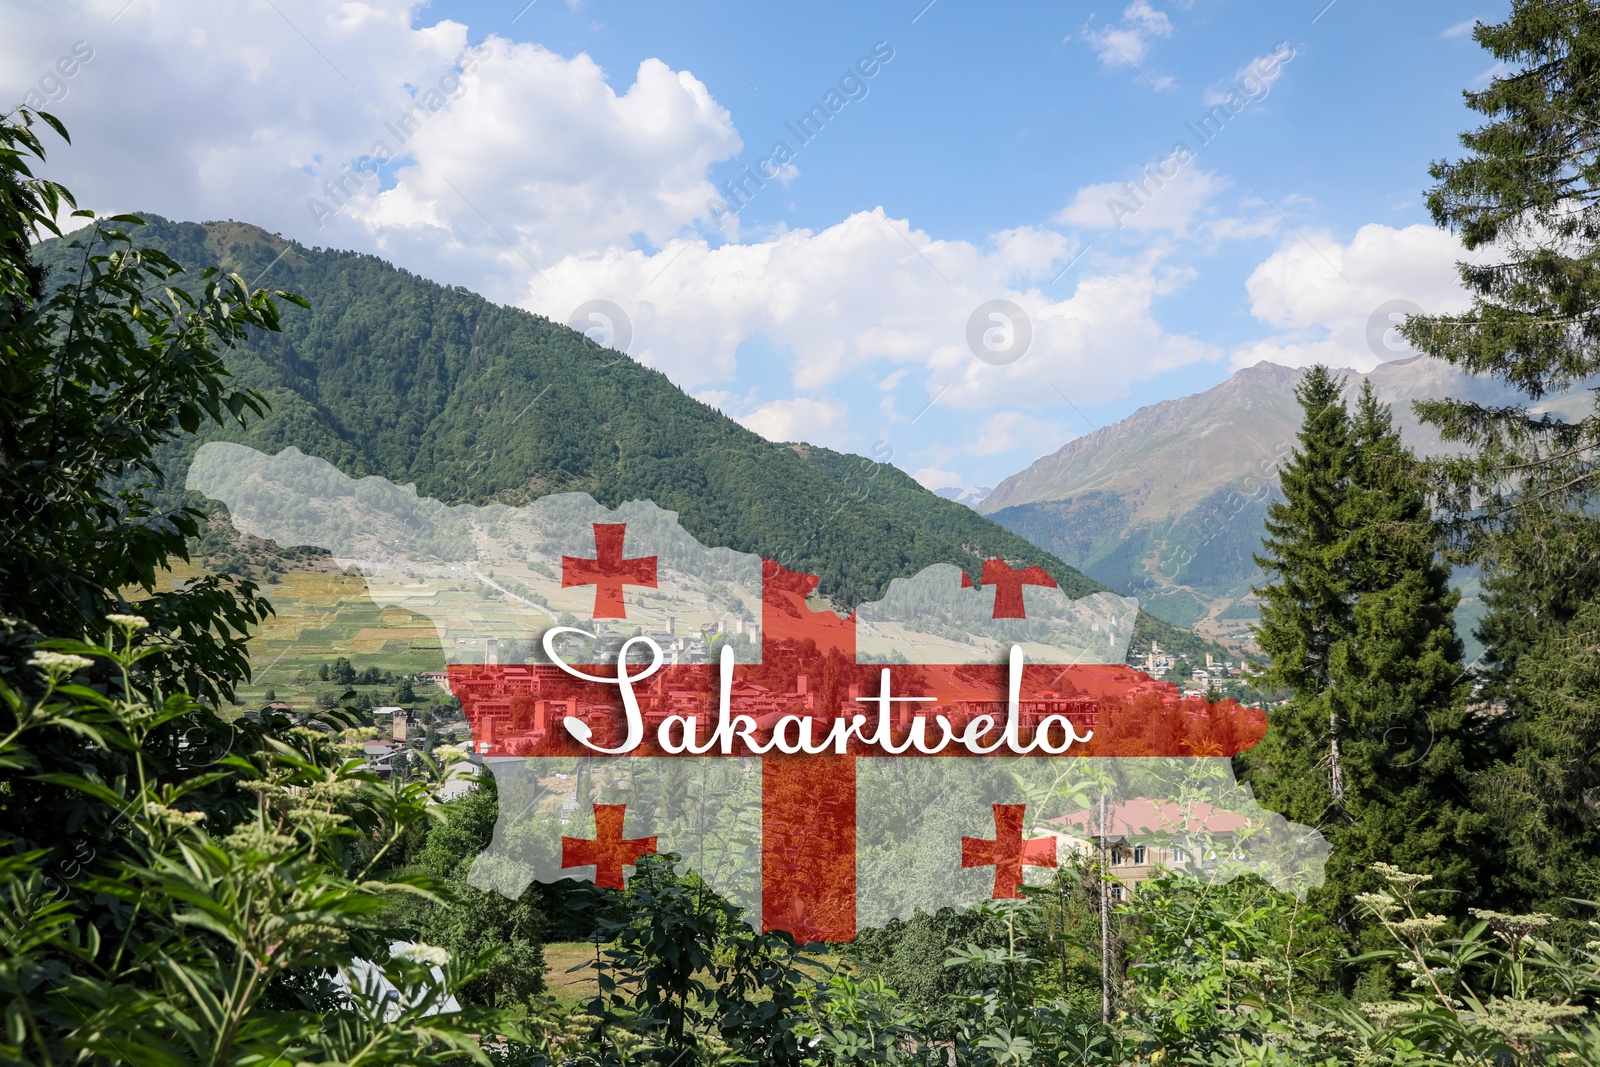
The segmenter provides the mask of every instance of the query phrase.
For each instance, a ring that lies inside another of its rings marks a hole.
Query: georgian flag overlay
[[[474,750],[496,777],[501,807],[491,847],[474,863],[472,882],[516,897],[532,882],[579,876],[619,889],[640,855],[672,851],[762,928],[787,930],[800,940],[849,941],[859,926],[1018,893],[1023,882],[1047,877],[1066,851],[1103,837],[1082,814],[1092,797],[1109,794],[1168,815],[1142,832],[1205,878],[1250,870],[1296,892],[1320,883],[1327,850],[1319,834],[1261,810],[1233,779],[1229,757],[1256,744],[1267,728],[1262,711],[1190,698],[1124,664],[1138,602],[1106,592],[1072,599],[1041,569],[988,560],[976,580],[952,564],[926,567],[845,618],[809,602],[818,580],[757,556],[700,544],[669,512],[637,500],[609,510],[584,494],[552,494],[524,506],[448,506],[377,477],[354,479],[292,448],[272,457],[236,444],[203,445],[190,471],[187,486],[225,503],[238,530],[288,546],[315,545],[363,573],[374,601],[429,616],[440,634],[450,685],[471,723]],[[1218,811],[1231,815],[1222,848],[1209,830]]]

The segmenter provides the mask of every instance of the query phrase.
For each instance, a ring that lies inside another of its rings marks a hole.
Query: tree
[[[0,613],[40,633],[77,638],[103,636],[106,613],[133,612],[144,616],[165,639],[163,652],[140,665],[164,683],[215,701],[232,695],[233,678],[249,677],[244,638],[269,610],[252,583],[221,576],[201,577],[176,590],[160,588],[168,560],[187,560],[187,540],[199,535],[201,514],[191,509],[160,510],[153,499],[165,478],[154,457],[159,448],[207,422],[225,424],[265,410],[259,393],[231,386],[221,355],[255,332],[279,329],[278,300],[304,303],[288,293],[249,290],[241,278],[206,269],[198,293],[178,288],[184,268],[160,251],[135,248],[127,230],[141,222],[130,215],[95,221],[88,211],[71,214],[93,221],[72,239],[79,255],[58,278],[34,262],[29,254],[35,233],[58,232],[56,217],[76,204],[64,187],[31,176],[25,156],[45,153],[31,127],[37,117],[65,136],[56,120],[22,109],[0,127],[0,415]],[[18,674],[16,659],[0,655],[0,678]],[[123,597],[123,589],[141,591],[137,607]]]
[[[1414,457],[1402,444],[1388,411],[1364,382],[1352,417],[1327,371],[1313,367],[1298,388],[1305,415],[1299,445],[1283,478],[1285,500],[1272,506],[1261,564],[1277,579],[1263,588],[1262,648],[1274,658],[1268,679],[1293,689],[1287,706],[1270,714],[1268,738],[1239,762],[1264,803],[1295,820],[1321,827],[1334,847],[1320,903],[1357,937],[1356,894],[1378,888],[1370,872],[1373,861],[1396,862],[1434,876],[1443,889],[1461,886],[1470,875],[1477,822],[1462,811],[1469,761],[1464,737],[1466,683],[1452,614],[1458,599],[1439,556],[1436,527]]]
[[[128,232],[141,222],[131,215],[102,220],[83,210],[72,213],[90,223],[72,237],[75,259],[55,274],[32,259],[32,241],[57,229],[56,218],[75,205],[68,190],[32,175],[27,161],[45,155],[33,127],[41,121],[66,137],[57,121],[21,108],[0,122],[0,441],[0,682],[29,698],[40,695],[38,671],[27,663],[42,638],[105,640],[108,614],[143,618],[151,652],[137,661],[138,682],[154,691],[191,694],[204,704],[148,734],[142,756],[149,776],[173,783],[199,778],[191,798],[222,829],[254,807],[255,800],[214,766],[229,751],[245,756],[261,739],[259,728],[225,721],[214,710],[248,674],[247,633],[271,611],[250,583],[210,575],[170,589],[171,564],[186,558],[186,540],[198,533],[198,512],[157,509],[153,496],[166,478],[154,459],[159,449],[206,422],[239,421],[263,409],[258,395],[232,386],[221,355],[252,333],[278,329],[278,300],[304,303],[292,295],[251,289],[237,276],[205,270],[195,293],[180,287],[185,269],[161,252],[136,249]],[[16,849],[45,848],[57,863],[79,845],[107,861],[124,854],[127,838],[118,811],[48,783],[51,774],[88,774],[107,782],[125,781],[135,768],[132,753],[85,744],[83,736],[66,727],[41,731],[30,743],[33,768],[0,763],[0,819]],[[105,660],[96,658],[80,680],[103,691],[116,678]]]
[[[1350,634],[1351,624],[1347,578],[1338,562],[1337,547],[1343,536],[1340,508],[1347,490],[1351,448],[1349,418],[1336,380],[1324,367],[1310,368],[1295,389],[1303,413],[1299,442],[1280,475],[1284,499],[1269,506],[1262,554],[1254,559],[1274,579],[1255,591],[1261,602],[1258,642],[1271,661],[1263,681],[1293,690],[1287,705],[1271,713],[1269,733],[1258,748],[1241,760],[1241,771],[1251,777],[1263,802],[1298,822],[1320,826],[1331,808],[1344,799],[1343,770],[1338,719],[1325,700],[1333,645]]]
[[[1384,861],[1432,876],[1435,889],[1458,893],[1471,888],[1482,820],[1465,810],[1472,765],[1478,757],[1466,710],[1468,683],[1452,615],[1460,597],[1450,586],[1450,569],[1440,560],[1437,530],[1414,456],[1402,445],[1388,409],[1377,401],[1369,382],[1363,382],[1351,428],[1350,484],[1339,511],[1346,534],[1339,542],[1339,568],[1347,576],[1350,608],[1349,631],[1331,647],[1327,704],[1349,739],[1345,749],[1347,792],[1342,804],[1349,824],[1334,837],[1340,846],[1330,861],[1330,879],[1352,888],[1377,889],[1371,864]],[[1464,898],[1458,895],[1451,907],[1459,914]]]
[[[1516,0],[1506,21],[1477,27],[1474,36],[1506,69],[1483,89],[1464,93],[1467,105],[1488,121],[1461,136],[1464,157],[1434,164],[1428,203],[1435,222],[1456,232],[1475,259],[1457,267],[1473,304],[1464,315],[1412,317],[1403,331],[1423,352],[1515,388],[1523,402],[1496,408],[1455,399],[1417,403],[1417,411],[1447,439],[1467,446],[1464,454],[1431,465],[1464,559],[1484,565],[1486,615],[1478,632],[1487,644],[1485,700],[1504,703],[1489,725],[1498,737],[1497,759],[1476,778],[1475,798],[1495,816],[1507,859],[1501,892],[1523,907],[1531,895],[1542,908],[1565,912],[1569,896],[1591,896],[1595,876],[1586,864],[1556,862],[1545,848],[1559,838],[1562,855],[1594,855],[1600,848],[1593,798],[1600,795],[1600,765],[1583,746],[1594,729],[1583,710],[1600,702],[1600,678],[1582,669],[1594,644],[1592,606],[1600,597],[1600,524],[1594,506],[1600,491],[1600,392],[1583,416],[1567,421],[1539,412],[1534,405],[1600,374],[1600,88],[1592,74],[1600,55],[1600,11],[1588,4]]]
[[[199,296],[177,287],[183,268],[161,253],[135,250],[126,231],[138,218],[93,219],[75,239],[80,257],[58,282],[32,260],[32,241],[74,203],[66,189],[31,176],[29,161],[45,154],[32,128],[40,120],[66,137],[57,120],[21,107],[0,119],[0,591],[0,945],[1,1061],[8,1063],[142,1063],[240,1065],[278,1060],[438,1065],[478,1053],[476,1035],[501,1027],[493,1013],[451,1010],[450,996],[486,969],[478,958],[448,960],[426,945],[411,959],[388,948],[406,934],[383,914],[390,893],[428,891],[427,879],[374,879],[371,870],[391,844],[428,816],[427,789],[383,785],[361,770],[347,715],[304,731],[279,714],[230,723],[214,712],[249,674],[244,640],[270,609],[248,583],[205,577],[173,592],[158,587],[198,529],[193,511],[161,512],[151,498],[164,476],[155,451],[209,420],[241,419],[261,408],[258,396],[231,388],[220,354],[252,331],[276,329],[279,294],[249,290],[241,278],[207,270]],[[340,991],[325,978],[363,957],[401,993],[396,1004],[375,984]]]
[[[440,882],[444,890],[443,900],[410,900],[400,903],[397,914],[417,930],[421,940],[447,948],[452,954],[470,956],[493,952],[493,963],[462,992],[466,1001],[488,1007],[516,1007],[544,988],[543,942],[546,923],[538,884],[529,886],[519,898],[511,900],[496,892],[477,889],[467,881],[474,860],[489,847],[498,811],[498,799],[493,777],[484,775],[478,787],[446,807],[446,816],[432,822],[411,859],[409,873],[425,875]]]

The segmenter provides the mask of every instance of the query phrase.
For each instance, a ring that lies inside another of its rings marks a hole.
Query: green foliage
[[[106,612],[129,610],[125,590],[143,594],[137,610],[172,641],[142,668],[171,687],[212,699],[231,694],[232,678],[248,675],[245,634],[269,610],[250,584],[212,576],[175,591],[157,588],[168,560],[186,558],[186,541],[200,532],[198,511],[161,509],[162,453],[204,425],[236,424],[266,409],[260,393],[231,385],[220,354],[243,344],[252,333],[279,329],[278,300],[304,304],[288,293],[249,290],[242,278],[209,268],[199,275],[197,293],[180,287],[185,269],[158,249],[137,246],[125,228],[143,224],[131,215],[96,221],[88,211],[71,213],[91,220],[50,273],[30,259],[29,240],[38,231],[56,232],[55,216],[74,203],[65,188],[31,177],[26,158],[44,154],[30,127],[36,116],[23,108],[0,126],[0,455],[0,612],[43,634],[84,638],[99,632]],[[16,674],[17,663],[0,656],[0,677]]]
[[[969,944],[989,946],[999,944],[1005,929],[996,916],[973,910],[942,909],[932,916],[919,912],[907,920],[893,920],[882,928],[861,930],[845,952],[860,969],[896,991],[899,1001],[918,1014],[926,1031],[937,1040],[949,1040],[955,1036],[963,1011],[953,997],[966,991],[964,977],[944,964],[956,948]]]
[[[296,724],[280,716],[229,723],[212,710],[247,672],[244,637],[269,609],[249,584],[209,577],[172,592],[157,581],[198,530],[196,513],[160,511],[163,452],[199,427],[262,412],[260,395],[230,386],[220,355],[253,332],[276,329],[278,293],[250,292],[238,276],[205,271],[199,296],[177,287],[180,264],[117,230],[139,219],[92,220],[54,279],[30,259],[29,241],[73,201],[63,188],[32,178],[26,161],[43,153],[31,129],[37,117],[65,135],[58,122],[19,108],[0,123],[0,494],[8,511],[0,528],[0,768],[0,1061],[19,1064],[258,1065],[282,1061],[380,1065],[484,1062],[475,1034],[504,1027],[496,1014],[454,1007],[453,996],[485,973],[486,958],[449,955],[426,944],[391,952],[409,933],[386,917],[394,893],[434,897],[425,878],[377,878],[384,855],[422,819],[430,797],[424,782],[385,784],[359,769],[347,711],[320,723]]]
[[[428,824],[422,845],[397,870],[426,877],[438,886],[439,899],[399,898],[395,920],[415,930],[418,937],[462,957],[493,956],[483,974],[462,989],[462,1001],[489,1007],[512,1008],[523,1006],[543,990],[545,965],[542,947],[546,934],[543,901],[533,886],[516,900],[476,888],[466,881],[473,860],[488,848],[498,810],[498,797],[491,777],[485,776],[486,783],[448,806],[443,815]]]
[[[44,692],[32,702],[0,683],[10,723],[0,741],[0,766],[33,773],[62,795],[75,793],[119,815],[125,842],[117,864],[91,863],[82,876],[61,885],[43,865],[44,850],[11,851],[0,865],[1,980],[6,1025],[0,1060],[18,1064],[257,1065],[283,1059],[348,1064],[441,1064],[483,1060],[474,1035],[507,1021],[481,1009],[456,1009],[451,998],[486,971],[486,958],[454,956],[424,944],[391,953],[407,932],[386,919],[391,894],[434,895],[426,879],[375,879],[385,852],[422,818],[430,797],[426,784],[382,784],[349,756],[354,747],[335,730],[280,727],[272,741],[249,756],[229,755],[208,775],[176,779],[158,774],[142,755],[155,732],[198,713],[192,699],[140,688],[141,665],[165,653],[137,616],[114,616],[115,637],[103,646],[62,640],[31,658]],[[133,774],[112,780],[79,773],[45,772],[30,742],[54,731],[68,731],[86,748],[114,748],[130,755]],[[194,801],[209,779],[238,778],[258,800],[247,817],[217,826]],[[120,682],[106,691],[83,683],[96,662],[108,666]],[[100,908],[116,916],[112,923],[89,921]]]
[[[1569,386],[1591,384],[1600,367],[1600,151],[1593,137],[1600,97],[1592,72],[1600,50],[1600,14],[1591,4],[1516,0],[1504,22],[1478,25],[1474,36],[1504,67],[1484,88],[1464,94],[1467,106],[1485,117],[1484,124],[1462,135],[1463,158],[1435,163],[1428,202],[1435,221],[1459,233],[1466,249],[1481,251],[1458,268],[1473,305],[1462,315],[1413,317],[1404,332],[1420,349],[1475,374],[1491,376],[1516,389],[1525,402],[1500,408],[1449,400],[1417,405],[1420,416],[1465,450],[1431,467],[1466,557],[1484,565],[1486,615],[1478,632],[1488,646],[1486,701],[1502,702],[1494,765],[1477,778],[1474,796],[1496,815],[1508,860],[1496,890],[1505,907],[1534,897],[1542,907],[1566,911],[1562,896],[1594,896],[1600,787],[1593,708],[1600,703],[1600,678],[1594,675],[1594,603],[1600,599],[1600,523],[1596,517],[1600,406],[1569,422],[1538,411],[1540,400]]]
[[[1269,683],[1286,686],[1300,694],[1321,692],[1327,687],[1332,645],[1348,627],[1348,580],[1336,560],[1336,546],[1344,535],[1339,512],[1346,493],[1351,446],[1349,420],[1337,380],[1321,366],[1310,368],[1295,390],[1304,414],[1298,444],[1280,473],[1284,499],[1269,506],[1263,552],[1255,562],[1277,580],[1255,591],[1260,598],[1261,622],[1257,628],[1258,640],[1273,663],[1266,676]]]
[[[1375,888],[1369,868],[1376,861],[1403,863],[1436,876],[1442,886],[1466,891],[1483,848],[1483,818],[1466,810],[1473,761],[1480,760],[1466,710],[1467,682],[1452,618],[1457,598],[1436,547],[1436,529],[1415,461],[1366,383],[1351,415],[1331,374],[1317,366],[1308,371],[1297,391],[1305,414],[1299,443],[1283,473],[1284,500],[1272,506],[1262,558],[1273,580],[1262,589],[1261,645],[1274,661],[1265,679],[1292,688],[1287,704],[1269,713],[1269,733],[1260,746],[1235,761],[1265,806],[1324,831],[1333,847],[1325,885],[1313,899],[1362,945],[1377,932],[1355,907],[1356,894]]]
[[[1165,1062],[1194,1063],[1234,1062],[1243,1063],[1335,1063],[1343,1042],[1318,1016],[1317,992],[1326,986],[1330,971],[1326,927],[1301,904],[1249,878],[1218,886],[1205,886],[1183,878],[1161,877],[1140,885],[1128,909],[1137,922],[1127,994],[1129,1019],[1147,1022],[1136,1041],[1146,1054],[1161,1053]]]
[[[1362,897],[1362,905],[1387,933],[1391,946],[1371,955],[1395,959],[1410,983],[1402,999],[1341,1013],[1377,1063],[1587,1063],[1600,1035],[1592,1008],[1600,991],[1600,942],[1592,941],[1577,954],[1559,949],[1540,937],[1554,918],[1544,914],[1509,914],[1472,908],[1476,923],[1457,940],[1441,937],[1449,920],[1428,910],[1422,900],[1428,878],[1379,863],[1376,868],[1386,887]],[[1590,923],[1591,936],[1600,931],[1600,924]]]
[[[1600,766],[1594,756],[1600,749],[1600,600],[1591,600],[1563,626],[1538,639],[1517,661],[1508,679],[1507,697],[1515,712],[1498,723],[1496,757],[1473,781],[1473,799],[1491,818],[1503,845],[1502,861],[1493,868],[1493,892],[1481,898],[1502,907],[1526,907],[1525,902],[1564,917],[1575,914],[1570,898],[1600,900]]]

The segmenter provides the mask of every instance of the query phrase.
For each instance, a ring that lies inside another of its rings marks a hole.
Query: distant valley
[[[1199,394],[1150,405],[1119,422],[1072,441],[1000,483],[977,504],[976,509],[1112,589],[1137,594],[1145,608],[1159,618],[1251,650],[1249,627],[1259,616],[1250,589],[1263,578],[1252,557],[1259,549],[1267,506],[1279,496],[1277,469],[1294,447],[1300,414],[1293,392],[1301,370],[1262,362]],[[1440,454],[1450,448],[1412,414],[1412,399],[1452,396],[1488,403],[1514,403],[1513,393],[1494,382],[1472,378],[1437,360],[1416,357],[1381,365],[1368,374],[1380,398],[1391,406],[1405,441],[1422,454]],[[1543,406],[1556,415],[1576,413],[1590,404],[1589,394],[1578,390]],[[1477,612],[1475,580],[1462,574],[1464,639]],[[1351,397],[1363,374],[1344,369]]]

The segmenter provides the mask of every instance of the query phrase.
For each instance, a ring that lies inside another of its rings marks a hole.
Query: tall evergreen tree
[[[1592,381],[1600,369],[1600,67],[1600,10],[1590,3],[1515,0],[1505,22],[1477,27],[1474,38],[1508,69],[1482,90],[1465,93],[1466,104],[1489,120],[1461,137],[1465,157],[1433,165],[1429,206],[1436,222],[1455,231],[1477,256],[1458,270],[1474,301],[1466,314],[1412,318],[1403,329],[1420,349],[1474,374],[1492,376],[1520,391],[1525,403],[1494,408],[1451,399],[1417,404],[1418,414],[1468,450],[1433,467],[1444,501],[1455,515],[1463,556],[1484,565],[1487,615],[1478,632],[1488,647],[1488,696],[1502,710],[1486,723],[1499,735],[1499,759],[1476,782],[1477,801],[1495,816],[1508,862],[1495,868],[1509,906],[1561,910],[1566,896],[1596,896],[1594,866],[1579,861],[1600,851],[1600,772],[1590,709],[1600,703],[1600,675],[1581,666],[1593,662],[1595,601],[1600,600],[1600,526],[1594,505],[1600,490],[1600,392],[1586,415],[1567,422],[1536,410],[1545,397]]]
[[[1297,390],[1305,414],[1299,442],[1282,480],[1285,499],[1272,507],[1261,564],[1273,578],[1258,592],[1263,601],[1262,647],[1273,659],[1270,678],[1292,690],[1286,706],[1272,711],[1267,739],[1239,762],[1264,805],[1323,830],[1334,847],[1320,904],[1360,943],[1366,939],[1354,906],[1356,893],[1372,890],[1370,864],[1382,860],[1433,875],[1439,888],[1464,888],[1470,873],[1476,822],[1462,811],[1466,758],[1460,731],[1465,715],[1466,681],[1452,615],[1458,598],[1449,586],[1449,571],[1438,558],[1435,525],[1417,466],[1369,384],[1364,383],[1352,418],[1331,375],[1320,366],[1308,372]]]
[[[1284,500],[1273,502],[1268,511],[1263,551],[1255,560],[1274,580],[1255,591],[1260,599],[1262,620],[1257,630],[1259,644],[1272,661],[1265,682],[1292,690],[1288,704],[1271,712],[1268,736],[1240,763],[1264,803],[1298,822],[1321,826],[1342,792],[1342,764],[1337,727],[1324,700],[1333,646],[1350,632],[1349,592],[1336,555],[1341,537],[1339,506],[1347,490],[1351,432],[1338,381],[1322,366],[1312,367],[1295,388],[1303,416],[1298,445],[1280,475]]]
[[[1351,425],[1350,481],[1340,505],[1339,569],[1349,585],[1349,629],[1331,648],[1327,699],[1331,717],[1347,735],[1344,753],[1347,789],[1343,804],[1346,824],[1334,838],[1341,847],[1332,859],[1335,883],[1364,885],[1373,862],[1382,861],[1433,876],[1430,887],[1460,893],[1470,887],[1481,821],[1463,809],[1476,745],[1466,728],[1469,683],[1452,617],[1460,597],[1449,585],[1450,571],[1439,557],[1437,529],[1415,458],[1403,445],[1388,408],[1377,401],[1369,381],[1363,383]]]

